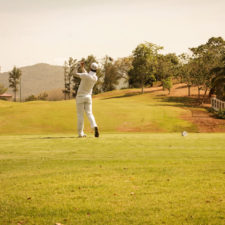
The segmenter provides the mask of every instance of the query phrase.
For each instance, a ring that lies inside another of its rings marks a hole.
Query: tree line
[[[95,56],[91,55],[85,58],[78,60],[71,57],[66,61],[64,63],[64,87],[62,91],[65,99],[75,98],[80,81],[75,75],[74,77],[75,69],[81,61],[84,62],[86,70],[89,70],[91,63],[95,62],[99,64],[99,68],[97,71],[98,81],[93,90],[93,94],[115,90],[121,79],[127,82],[129,88],[140,88],[142,93],[144,93],[144,88],[153,86],[154,82],[161,83],[162,87],[170,92],[174,80],[187,84],[189,97],[191,94],[191,87],[196,86],[198,87],[198,95],[200,99],[200,91],[204,90],[202,101],[203,102],[208,95],[209,98],[212,94],[216,94],[219,99],[225,100],[225,42],[222,37],[212,37],[207,42],[196,47],[189,48],[189,53],[185,53],[178,55],[174,53],[162,54],[163,47],[149,42],[141,43],[133,50],[131,55],[127,57],[121,58],[114,60],[111,56],[106,56],[102,59],[98,60]],[[13,89],[14,95],[14,100],[16,100],[16,96],[22,73],[20,69],[14,67],[12,71],[9,74],[9,87]],[[6,90],[0,85],[0,93]]]
[[[124,78],[128,83],[129,88],[141,88],[141,92],[144,93],[144,88],[153,86],[154,82],[161,82],[163,89],[167,89],[170,93],[172,86],[173,80],[187,84],[188,90],[187,96],[191,96],[191,87],[196,86],[198,87],[198,95],[200,99],[200,91],[204,90],[202,101],[208,96],[209,98],[212,94],[216,94],[218,98],[225,100],[225,42],[222,37],[211,37],[206,43],[193,48],[189,48],[190,52],[177,55],[175,53],[161,54],[160,52],[164,47],[148,42],[139,44],[133,51],[131,56],[122,58],[115,60],[108,56],[105,57],[99,61],[92,55],[89,56],[80,60],[84,62],[87,70],[88,70],[92,62],[97,62],[100,66],[97,72],[99,80],[94,89],[94,94],[114,90],[121,78]],[[79,61],[70,57],[68,61],[65,62],[64,69],[65,87],[63,91],[65,99],[76,96],[76,92],[78,88],[80,80],[73,75],[74,69],[77,65]]]

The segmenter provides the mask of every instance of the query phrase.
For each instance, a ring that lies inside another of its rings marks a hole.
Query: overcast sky
[[[128,56],[138,44],[147,41],[164,46],[164,52],[174,52],[178,54],[183,52],[187,52],[189,47],[194,47],[204,43],[212,36],[221,36],[225,39],[225,0],[112,0],[0,0],[0,64],[2,71],[11,70],[14,65],[19,66],[31,65],[37,63],[43,62],[53,64],[63,65],[64,60],[71,56],[79,59],[91,54],[101,58],[107,54],[115,58]]]

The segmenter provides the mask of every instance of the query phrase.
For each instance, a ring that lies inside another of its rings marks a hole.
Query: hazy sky
[[[211,36],[221,36],[225,39],[225,0],[112,0],[0,0],[0,64],[2,71],[11,70],[14,65],[19,66],[30,65],[41,62],[62,65],[65,59],[71,56],[79,59],[91,54],[101,58],[107,54],[115,58],[127,56],[131,54],[133,49],[141,42],[147,41],[164,46],[166,52],[174,52],[178,54],[183,52],[187,52],[189,47],[193,47],[205,43]]]

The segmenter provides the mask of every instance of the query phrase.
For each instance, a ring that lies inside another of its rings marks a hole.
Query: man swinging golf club
[[[79,77],[81,80],[77,93],[76,99],[77,113],[77,123],[78,137],[83,138],[81,137],[86,137],[86,133],[85,135],[83,131],[84,125],[84,111],[85,111],[91,125],[91,128],[94,129],[94,133],[95,137],[99,137],[99,133],[97,125],[94,116],[92,112],[92,91],[94,86],[98,79],[96,75],[96,71],[98,68],[98,64],[96,63],[92,63],[90,67],[90,71],[89,73],[85,70],[84,66],[84,62],[80,62],[80,66],[82,70],[82,73],[77,73],[79,72],[75,71],[75,76]]]

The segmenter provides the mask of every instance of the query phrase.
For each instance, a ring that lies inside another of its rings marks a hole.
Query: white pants
[[[92,112],[92,97],[90,96],[86,96],[82,97],[78,96],[76,97],[77,115],[77,126],[78,134],[79,136],[83,136],[84,134],[83,130],[84,126],[84,111],[85,111],[89,121],[91,125],[91,128],[97,127],[97,125],[94,116]]]

